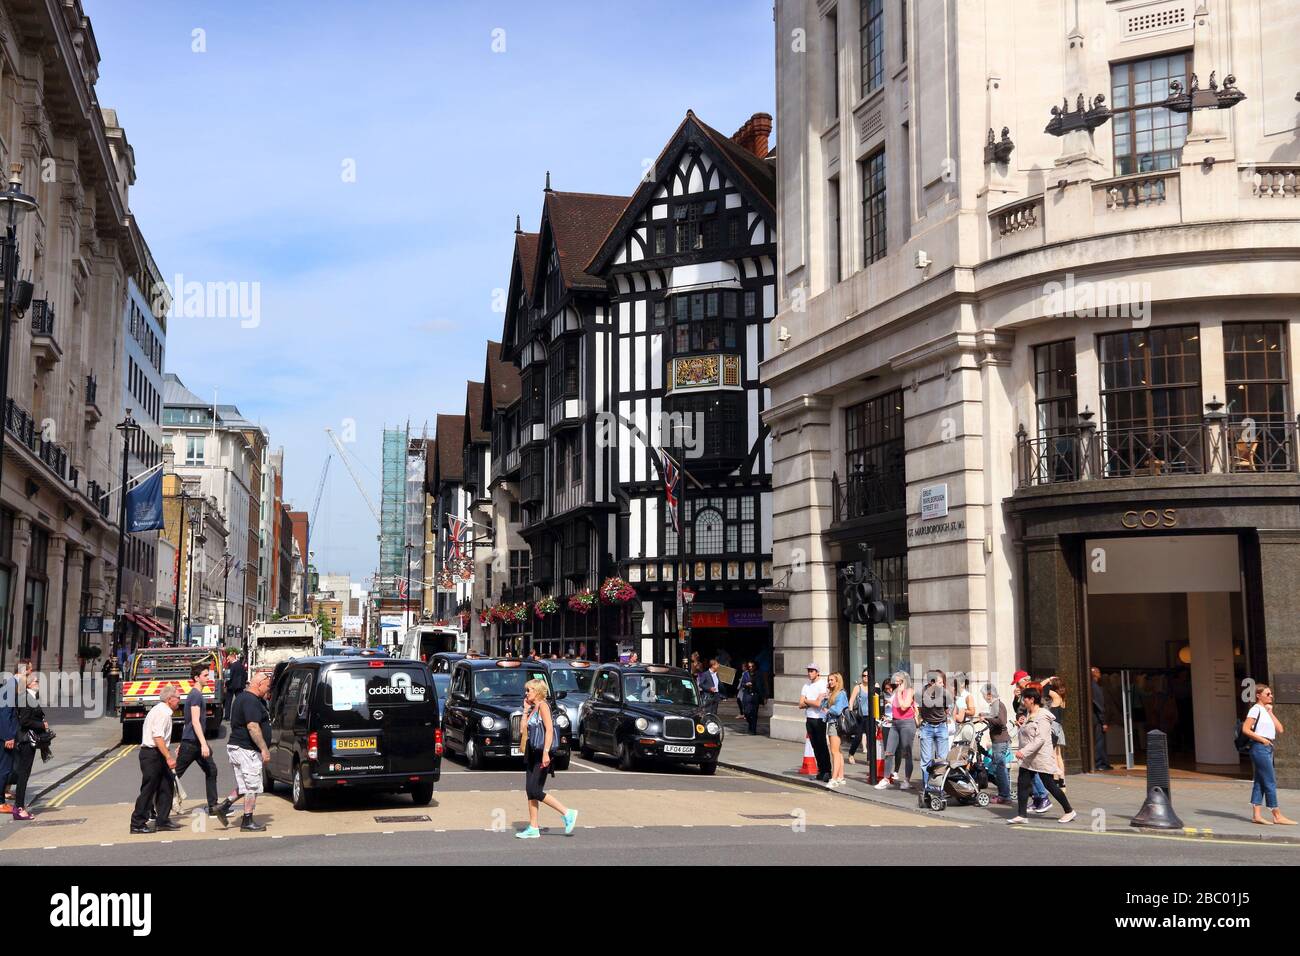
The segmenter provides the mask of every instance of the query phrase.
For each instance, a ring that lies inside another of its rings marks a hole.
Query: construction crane
[[[325,430],[331,441],[338,452],[343,463],[347,469],[364,501],[374,517],[377,526],[382,526],[382,521],[379,510],[372,501],[361,480],[352,466],[348,459],[346,450],[331,428],[327,426]]]
[[[332,455],[327,455],[319,480],[314,502],[307,528],[306,543],[310,556],[310,546],[311,534],[316,525],[316,521]]]

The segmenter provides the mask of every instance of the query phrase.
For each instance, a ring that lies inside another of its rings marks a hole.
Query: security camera
[[[784,345],[790,341],[792,337],[788,330],[785,326],[781,326],[777,337],[777,341]]]
[[[931,265],[931,260],[927,253],[923,250],[917,250],[915,256],[915,260],[914,264],[916,269],[925,269]]]

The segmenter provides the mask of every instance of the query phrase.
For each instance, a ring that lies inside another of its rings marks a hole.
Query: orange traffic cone
[[[798,775],[818,776],[818,769],[814,752],[811,743],[810,737],[806,734],[805,739],[805,749],[802,764],[798,771]]]
[[[876,765],[876,780],[884,779],[885,770],[884,767],[884,747],[882,730],[877,724],[875,739]]]

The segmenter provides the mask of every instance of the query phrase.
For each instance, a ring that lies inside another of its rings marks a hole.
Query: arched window
[[[695,517],[694,526],[694,534],[695,554],[723,554],[723,517],[719,511],[711,507],[701,509]]]

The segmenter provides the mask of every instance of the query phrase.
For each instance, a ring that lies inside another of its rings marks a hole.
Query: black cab
[[[264,771],[266,790],[270,793],[277,782],[291,786],[294,809],[309,809],[318,791],[341,788],[410,793],[416,806],[429,804],[439,777],[443,744],[437,698],[427,666],[420,661],[333,656],[295,659],[277,666],[269,706],[271,727],[270,760]]]
[[[604,664],[596,672],[588,699],[583,703],[579,747],[584,759],[598,752],[617,756],[620,769],[631,770],[640,762],[697,763],[704,774],[714,774],[723,738],[722,722],[704,709],[695,683],[688,671],[664,665],[644,664]]]
[[[569,720],[556,698],[546,668],[535,662],[510,659],[466,658],[453,664],[443,720],[443,730],[448,751],[463,755],[471,769],[483,769],[487,758],[522,757],[520,726],[526,681],[541,678],[547,685],[555,729],[561,739],[553,761],[557,770],[564,770],[569,766],[571,738]]]

